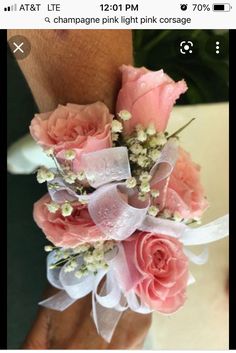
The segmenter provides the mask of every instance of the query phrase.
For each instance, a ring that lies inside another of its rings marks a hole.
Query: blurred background
[[[160,68],[164,68],[168,75],[175,80],[185,79],[188,84],[189,90],[177,100],[177,104],[190,104],[207,103],[228,101],[228,95],[229,43],[229,34],[227,30],[137,30],[133,32],[136,66],[144,66],[151,70],[156,70]],[[180,45],[181,41],[191,41],[193,44],[193,53],[184,55],[180,53]],[[219,40],[220,46],[219,54],[216,54],[216,44]]]
[[[164,31],[152,30],[138,30],[133,32],[135,61],[135,66],[145,66],[149,69],[156,70],[163,68],[174,80],[185,79],[190,90],[177,101],[179,106],[194,104],[228,102],[228,31],[196,30],[189,31],[169,30]],[[29,329],[37,309],[37,305],[46,283],[45,263],[46,255],[43,249],[47,242],[41,232],[35,224],[32,217],[32,204],[45,193],[45,186],[37,183],[32,175],[26,176],[8,174],[8,319],[8,349],[19,349]],[[8,106],[8,123],[7,140],[9,146],[28,132],[29,123],[37,109],[29,89],[9,49],[8,56],[8,86],[7,90]],[[194,46],[194,55],[181,54],[179,48],[180,42],[190,40]],[[216,41],[220,42],[220,53],[216,55],[215,49]],[[152,335],[155,341],[155,327]],[[227,119],[226,111],[223,107],[224,115]],[[221,124],[217,130],[222,131]],[[191,344],[185,347],[191,349]],[[159,347],[154,342],[155,348]],[[158,337],[160,343],[162,337]]]

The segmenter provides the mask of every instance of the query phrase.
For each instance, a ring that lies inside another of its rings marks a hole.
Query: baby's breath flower
[[[126,180],[126,184],[127,188],[134,188],[136,186],[137,182],[135,178],[133,177],[131,177]]]
[[[148,214],[155,217],[158,213],[159,211],[159,209],[155,206],[151,205],[153,206],[150,206],[148,210]]]
[[[139,130],[137,133],[137,139],[141,142],[142,142],[146,141],[147,137],[147,135],[144,130]]]
[[[118,141],[119,138],[119,134],[117,133],[112,133],[112,141]]]
[[[142,182],[140,186],[140,189],[142,193],[148,193],[150,190],[150,184],[147,182]]]
[[[85,268],[79,268],[81,269],[75,272],[75,276],[78,278],[80,278],[88,274],[88,269],[84,267]]]
[[[104,245],[104,252],[109,251],[109,250],[113,249],[114,245],[114,241],[110,240],[109,240],[105,242]]]
[[[159,150],[155,149],[154,149],[150,151],[149,152],[148,154],[149,156],[152,160],[153,161],[155,162],[160,156],[161,152]]]
[[[93,252],[93,256],[95,261],[98,261],[103,259],[104,258],[104,254],[103,250],[99,249],[95,249]]]
[[[164,133],[158,133],[158,137],[157,135],[158,141],[158,145],[162,145],[166,144],[167,140],[166,137]]]
[[[150,140],[149,141],[149,146],[152,148],[154,148],[158,146],[158,140],[157,136],[152,136]]]
[[[66,150],[64,154],[65,155],[65,159],[68,160],[73,160],[76,156],[76,152],[74,150],[70,149],[71,150]]]
[[[55,213],[60,207],[56,202],[52,202],[48,204],[46,204],[47,208],[50,213]]]
[[[86,266],[88,270],[88,271],[95,272],[97,268],[95,264],[96,263],[88,263]]]
[[[94,259],[92,254],[90,253],[86,253],[84,256],[84,261],[87,263],[93,263]]]
[[[113,119],[112,122],[112,132],[114,133],[118,133],[122,132],[123,127],[121,123],[122,122],[117,121],[119,120]]]
[[[71,250],[67,249],[68,250],[60,250],[57,252],[58,256],[63,258],[64,259],[68,258],[71,254]]]
[[[65,203],[61,205],[61,211],[63,216],[66,217],[71,215],[73,210],[73,208],[69,202],[65,202]]]
[[[152,176],[147,172],[142,172],[140,176],[139,175],[139,180],[142,182],[149,182],[151,180]]]
[[[44,167],[42,167],[38,169],[37,174],[37,181],[40,183],[42,183],[46,181],[51,181],[53,180],[55,176],[53,172]]]
[[[151,136],[155,134],[156,132],[156,130],[154,124],[151,123],[146,130],[147,135]]]
[[[108,267],[108,264],[104,261],[106,260],[103,260],[96,263],[97,270],[99,268],[104,268],[104,269]]]
[[[76,174],[78,175],[76,176],[79,181],[81,181],[85,179],[86,177],[85,172],[84,171],[80,171]]]
[[[73,249],[74,253],[79,253],[87,251],[90,247],[90,244],[86,243],[82,244],[77,246]]]
[[[160,194],[159,190],[155,189],[151,189],[151,196],[155,198],[159,196]]]
[[[118,114],[118,115],[122,120],[126,121],[131,119],[132,117],[132,115],[129,111],[125,110],[121,110]]]
[[[72,260],[71,262],[70,260],[70,266],[74,268],[78,267],[77,266],[77,264],[76,260]]]
[[[102,262],[102,268],[107,269],[109,267],[108,263],[104,262],[103,264]]]
[[[162,217],[165,218],[171,218],[171,212],[169,210],[165,209],[162,214]]]
[[[66,266],[65,265],[64,271],[66,272],[70,272],[74,271],[77,266],[77,262],[74,260],[71,261],[70,260]]]
[[[73,184],[77,178],[78,176],[74,173],[71,171],[70,171],[64,176],[64,180],[69,184]]]
[[[45,152],[47,156],[52,156],[54,154],[54,150],[53,147],[51,147],[47,149],[44,149],[44,153]]]
[[[93,244],[93,245],[95,249],[101,249],[99,250],[103,249],[104,242],[100,241],[98,241]]]
[[[47,252],[51,252],[53,250],[53,246],[49,245],[45,245],[47,246],[44,246],[44,250]]]
[[[53,172],[49,170],[47,170],[46,175],[46,181],[52,181],[53,180],[55,176]]]
[[[144,167],[148,166],[149,162],[149,158],[145,157],[147,156],[140,155],[137,160],[137,162],[139,166]]]
[[[135,137],[130,137],[125,140],[128,147],[129,146],[130,146],[137,142]]]
[[[182,219],[181,215],[177,212],[174,212],[174,213],[173,217],[175,221],[180,222]]]
[[[137,162],[138,158],[136,155],[132,154],[129,156],[130,161],[131,161],[135,163]]]
[[[145,155],[147,154],[147,148],[143,148],[140,153],[140,154]]]
[[[79,270],[75,272],[75,276],[79,279],[82,277],[83,277],[84,273],[83,271]]]
[[[138,143],[133,143],[135,144],[131,145],[130,150],[133,154],[138,155],[142,153],[143,147]]]

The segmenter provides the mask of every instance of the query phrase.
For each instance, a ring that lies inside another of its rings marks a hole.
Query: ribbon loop
[[[47,183],[48,185],[48,191],[52,200],[57,203],[61,203],[67,201],[75,201],[79,198],[78,197],[77,193],[72,189],[71,185],[67,184],[63,179],[62,177],[56,177],[51,181]]]
[[[150,173],[152,176],[151,185],[154,185],[165,179],[167,179],[170,175],[171,174],[176,162],[178,155],[178,147],[177,140],[173,138],[171,138],[166,144],[162,150],[161,154],[160,156],[151,170]]]
[[[130,177],[131,174],[128,156],[128,151],[126,147],[114,147],[92,152],[83,154],[81,158],[81,164],[80,166],[85,172],[86,177],[89,183],[92,187],[97,188],[105,184],[112,183],[110,182],[124,180]]]
[[[188,246],[192,245],[196,245],[207,244],[221,239],[229,235],[229,215],[227,214],[207,224],[197,228],[193,228],[187,227],[181,237],[183,244]]]
[[[89,213],[94,222],[98,227],[108,238],[118,240],[120,241],[127,238],[134,233],[134,232],[142,223],[146,215],[149,205],[149,200],[143,202],[138,199],[136,190],[126,188],[124,184],[111,184],[98,188],[91,196],[88,206]]]
[[[148,232],[155,232],[153,233],[168,235],[173,237],[180,238],[185,230],[186,230],[186,225],[183,223],[177,222],[170,220],[161,218],[157,218],[152,216],[146,216],[143,222],[139,228],[139,230],[140,230]]]

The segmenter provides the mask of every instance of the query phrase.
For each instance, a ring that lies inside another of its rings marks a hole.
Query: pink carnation
[[[123,65],[121,68],[122,76],[122,87],[118,95],[116,110],[117,114],[122,110],[127,110],[132,114],[132,118],[124,123],[126,134],[131,134],[137,124],[141,124],[143,127],[147,127],[151,123],[153,123],[158,131],[165,131],[171,111],[176,100],[183,93],[187,90],[187,86],[184,80],[176,82],[173,80],[161,70],[155,72],[147,70],[146,68],[134,68],[130,66]]]
[[[90,216],[88,211],[87,206],[81,204],[77,202],[73,203],[73,207],[74,209],[71,215],[66,217],[62,216],[60,209],[55,213],[50,213],[47,208],[46,204],[51,202],[51,197],[47,194],[44,196],[34,204],[34,209],[33,213],[34,219],[37,224],[42,230],[48,239],[55,245],[61,247],[67,248],[76,247],[76,246],[86,242],[93,242],[98,241],[105,240],[105,237],[96,226],[92,220]]]

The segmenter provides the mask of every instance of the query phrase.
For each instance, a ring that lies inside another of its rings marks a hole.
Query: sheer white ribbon
[[[85,154],[82,158],[81,164],[91,186],[98,188],[88,196],[88,209],[91,217],[96,225],[110,239],[122,241],[130,236],[138,229],[144,231],[167,235],[177,238],[184,246],[184,251],[189,260],[198,265],[206,263],[208,255],[206,247],[200,255],[196,255],[185,246],[206,244],[220,239],[228,235],[228,214],[206,225],[196,228],[191,228],[185,224],[165,219],[152,217],[147,215],[150,200],[142,202],[137,198],[137,189],[127,189],[124,183],[119,182],[131,176],[127,150],[126,147],[118,147]],[[79,279],[71,272],[65,272],[65,266],[60,269],[50,269],[50,265],[56,262],[54,251],[48,256],[47,265],[47,278],[52,285],[60,290],[56,295],[41,302],[39,304],[55,310],[64,310],[78,299],[92,292],[92,314],[98,333],[109,342],[122,312],[128,308],[136,312],[145,314],[152,311],[140,302],[134,291],[135,285],[135,280],[129,270],[121,241],[112,252],[107,254],[108,269],[98,271],[96,275],[92,273]],[[151,182],[155,183],[167,180],[173,170],[178,154],[178,147],[174,139],[170,139],[163,149],[160,157],[155,164],[151,171],[152,178]],[[51,191],[51,197],[58,201],[59,196],[65,196],[75,197],[75,193],[68,190],[69,186],[59,182],[59,189]],[[82,255],[76,258],[77,264],[76,271],[83,265]],[[190,273],[189,280],[189,285],[195,281],[194,277]]]
[[[98,332],[106,341],[110,341],[116,326],[123,311],[129,308],[136,312],[145,314],[153,311],[141,303],[135,294],[132,284],[133,280],[128,268],[122,244],[121,242],[113,253],[108,254],[107,261],[110,267],[106,270],[99,270],[97,274],[90,274],[79,279],[75,276],[74,272],[65,272],[65,266],[60,269],[50,269],[51,264],[55,263],[55,253],[53,252],[48,255],[47,266],[47,276],[48,280],[52,285],[60,290],[57,294],[39,303],[39,304],[51,309],[63,311],[77,300],[92,292],[92,314]],[[141,227],[143,231],[151,231],[155,233],[162,233],[166,234],[163,227],[174,230],[175,225],[179,240],[185,245],[184,251],[189,260],[198,265],[204,264],[207,260],[208,254],[206,248],[200,255],[196,255],[185,246],[188,245],[195,245],[206,244],[205,239],[195,242],[195,237],[205,233],[208,239],[208,243],[221,239],[228,235],[228,214],[208,224],[195,229],[186,226],[180,231],[179,223],[165,220],[164,226],[153,217],[147,215],[149,224],[146,229],[144,223]],[[79,269],[83,263],[82,257],[78,256],[76,260],[78,265],[75,271]],[[127,291],[121,285],[126,282],[130,284],[131,288]],[[189,276],[189,284],[194,283],[195,280],[191,273]],[[98,293],[100,284],[104,281],[101,291]],[[186,233],[192,241],[186,240]],[[157,225],[160,224],[160,232]],[[149,226],[152,221],[153,227]],[[171,236],[176,236],[168,233]],[[120,277],[126,277],[121,279]]]

